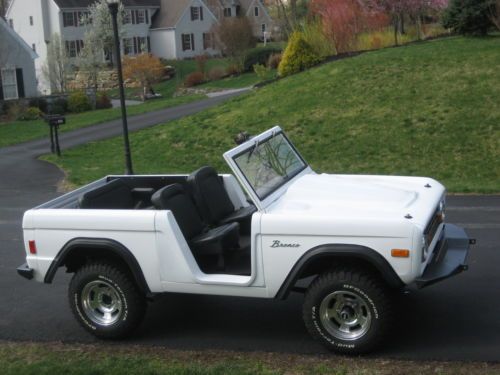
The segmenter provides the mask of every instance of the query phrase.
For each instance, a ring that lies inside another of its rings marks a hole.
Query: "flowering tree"
[[[370,6],[362,0],[311,0],[311,6],[312,13],[321,16],[325,35],[334,43],[337,52],[345,52],[351,50],[360,33],[377,28],[387,23],[386,17],[380,13],[378,7]]]
[[[123,60],[123,72],[125,79],[129,79],[140,82],[142,89],[142,99],[145,100],[148,92],[154,93],[152,86],[156,82],[160,81],[164,74],[165,69],[160,60],[160,59],[148,53],[143,53],[136,56],[126,56]]]

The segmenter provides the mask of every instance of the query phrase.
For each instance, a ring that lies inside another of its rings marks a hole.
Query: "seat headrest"
[[[209,166],[204,166],[193,172],[190,177],[198,180],[199,179],[205,179],[205,178],[214,176],[218,179],[218,173],[213,167]]]
[[[168,209],[167,204],[168,206],[168,200],[176,195],[185,194],[184,188],[178,182],[173,184],[169,185],[160,189],[153,194],[151,198],[151,201],[155,207],[155,208],[160,209]]]

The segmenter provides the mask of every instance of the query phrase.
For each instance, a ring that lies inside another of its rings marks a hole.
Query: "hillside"
[[[453,192],[500,192],[500,36],[479,39],[455,37],[366,53],[357,57],[329,63],[264,87],[218,107],[184,119],[135,133],[131,137],[136,173],[161,173],[188,172],[208,163],[222,170],[227,170],[221,156],[223,152],[233,146],[232,136],[242,129],[254,134],[277,124],[281,124],[313,169],[319,172],[421,175],[431,176],[441,181]],[[123,173],[122,140],[118,138],[68,150],[57,163],[67,171],[71,182],[79,185],[109,173]],[[57,161],[52,155],[47,160]]]

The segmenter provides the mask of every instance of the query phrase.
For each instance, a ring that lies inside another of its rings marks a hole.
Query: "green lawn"
[[[238,375],[253,374],[270,375],[274,374],[321,375],[375,375],[414,374],[471,375],[498,374],[500,365],[476,362],[465,363],[457,362],[418,362],[381,359],[352,358],[329,355],[317,356],[279,353],[218,351],[214,350],[198,351],[180,351],[143,346],[107,345],[100,343],[92,345],[44,343],[22,343],[0,342],[0,364],[2,375],[54,375],[58,374],[73,375],[129,375],[137,374],[158,375],[162,374],[209,375],[233,374]]]
[[[500,37],[478,38],[455,37],[366,53],[354,58],[337,61],[282,80],[234,99],[216,108],[167,124],[134,133],[131,138],[136,173],[164,173],[189,172],[207,163],[221,170],[228,170],[220,155],[233,146],[233,135],[244,129],[254,134],[280,123],[315,170],[319,172],[418,175],[431,176],[443,182],[451,192],[500,192],[500,71]],[[82,146],[66,152],[62,158],[46,157],[66,170],[72,183],[79,185],[108,174],[123,172],[122,141],[118,138]]]
[[[33,121],[17,121],[0,123],[0,147],[6,146],[41,138],[49,136],[49,129],[46,123],[42,120],[37,120]],[[65,132],[76,129],[101,123],[115,119],[120,118],[121,114],[120,108],[91,111],[78,114],[70,114],[66,115],[66,124],[61,126],[60,131]],[[190,96],[162,98],[149,101],[143,104],[127,107],[127,111],[128,115],[134,115],[170,107],[201,99],[203,95],[192,95]]]

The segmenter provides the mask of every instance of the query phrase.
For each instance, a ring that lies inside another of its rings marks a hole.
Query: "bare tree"
[[[221,20],[221,22],[215,25],[212,30],[215,36],[216,47],[221,50],[224,55],[232,59],[235,64],[242,65],[245,52],[249,49],[255,47],[256,43],[255,37],[253,35],[251,24],[247,17],[229,17]]]
[[[67,76],[72,70],[70,62],[64,43],[59,34],[56,33],[52,35],[51,41],[48,46],[47,55],[47,60],[42,68],[42,72],[46,79],[50,82],[51,88],[59,92],[65,92],[66,90]]]

